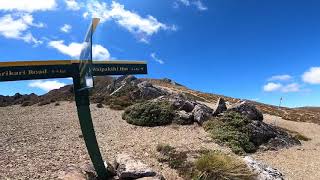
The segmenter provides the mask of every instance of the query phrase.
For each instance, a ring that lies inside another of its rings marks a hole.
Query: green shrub
[[[157,102],[147,101],[149,102],[138,103],[125,109],[125,111],[122,116],[122,118],[131,124],[141,126],[147,126],[151,127],[156,126],[166,125],[171,123],[174,117],[174,111],[170,104],[167,102]]]
[[[123,110],[128,107],[132,105],[133,103],[133,101],[127,96],[115,97],[117,96],[109,96],[109,98],[110,98],[106,104],[109,104],[111,109],[118,110]]]
[[[225,154],[219,151],[213,151],[201,156],[200,158],[195,161],[195,174],[194,179],[203,180],[218,180],[222,179],[243,180],[248,180],[255,179],[255,175],[254,175],[243,161],[237,157]]]
[[[256,151],[257,147],[250,141],[249,131],[247,127],[247,125],[252,121],[238,113],[234,112],[228,112],[223,115],[224,116],[218,117],[216,117],[206,122],[204,125],[205,130],[209,132],[214,139],[218,140],[218,142],[223,143],[230,147],[234,153],[238,154],[242,154],[246,152],[249,153]]]

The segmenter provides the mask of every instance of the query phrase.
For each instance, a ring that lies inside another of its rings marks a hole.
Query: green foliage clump
[[[131,124],[141,126],[147,126],[151,127],[156,126],[167,125],[171,123],[174,117],[174,111],[171,105],[167,102],[156,102],[148,101],[146,102],[138,103],[131,106],[125,109],[125,111],[122,116],[122,118]]]
[[[134,103],[132,99],[131,99],[127,96],[108,96],[108,98],[105,98],[105,104],[109,105],[110,108],[116,110],[123,110],[128,107],[132,105]]]
[[[254,152],[258,149],[257,148],[250,140],[250,134],[249,130],[246,126],[252,121],[247,118],[236,112],[226,112],[223,116],[219,117],[216,117],[206,122],[204,125],[205,130],[209,132],[213,138],[217,140],[221,143],[223,143],[230,147],[234,153],[239,154],[244,154],[245,152],[249,153]]]
[[[195,172],[194,179],[201,180],[218,180],[222,179],[243,180],[250,180],[255,179],[255,174],[253,174],[247,166],[242,160],[237,157],[229,155],[226,154],[219,151],[213,151],[203,155],[198,159],[195,162]]]

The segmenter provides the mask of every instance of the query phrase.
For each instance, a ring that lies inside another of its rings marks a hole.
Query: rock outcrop
[[[256,180],[284,180],[284,176],[279,170],[272,168],[268,166],[267,165],[255,160],[252,158],[248,156],[247,156],[243,158],[244,161],[248,166],[257,176]]]
[[[245,101],[236,104],[232,106],[227,110],[230,111],[234,111],[239,113],[245,116],[249,119],[253,120],[257,120],[262,121],[263,119],[263,114],[253,105]]]
[[[223,98],[219,98],[217,102],[213,111],[213,116],[215,116],[222,113],[227,110],[227,108],[225,100]]]
[[[194,119],[197,123],[202,124],[212,116],[212,114],[213,110],[207,106],[202,104],[197,104],[194,108],[192,112],[194,117]]]

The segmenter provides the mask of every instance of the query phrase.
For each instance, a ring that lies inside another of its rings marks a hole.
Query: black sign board
[[[77,73],[76,69],[79,68],[80,61],[64,60],[66,61],[42,61],[8,62],[0,62],[0,81],[8,81],[27,80],[38,79],[61,78],[74,77]],[[145,62],[123,61],[94,61],[92,65],[92,75],[95,76],[115,75],[138,74],[147,74],[147,66]]]

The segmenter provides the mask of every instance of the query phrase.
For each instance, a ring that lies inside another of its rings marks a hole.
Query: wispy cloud
[[[63,83],[56,80],[38,80],[34,81],[28,84],[29,87],[42,89],[43,90],[47,92],[52,90],[54,89],[58,89],[66,85],[66,84]]]
[[[302,80],[307,83],[312,84],[320,84],[320,67],[312,67],[302,75]]]
[[[81,9],[81,7],[80,3],[75,0],[65,0],[66,6],[67,4],[67,9],[71,10],[76,11]]]
[[[106,3],[94,0],[87,4],[87,12],[85,12],[83,16],[87,18],[90,14],[93,17],[97,17],[101,18],[101,22],[113,20],[122,27],[126,29],[134,35],[138,39],[142,42],[149,42],[149,37],[155,34],[161,30],[169,30],[176,31],[176,26],[170,26],[160,22],[154,17],[150,15],[143,17],[135,12],[127,10],[123,5],[117,2],[113,1],[110,6]]]
[[[64,32],[65,33],[69,33],[71,31],[72,27],[72,26],[68,24],[64,24],[60,29],[60,31]]]
[[[30,31],[29,32],[30,27],[36,27],[40,28],[44,27],[44,23],[34,23],[33,20],[34,20],[32,15],[27,13],[23,14],[16,14],[14,15],[10,14],[4,15],[4,16],[0,18],[0,35],[1,35],[6,38],[13,39],[22,40],[28,43],[41,44],[42,42],[34,37]]]
[[[288,75],[276,75],[271,77],[267,80],[270,81],[287,81],[292,79],[292,76]]]
[[[63,40],[59,40],[57,41],[50,41],[48,44],[48,46],[56,49],[61,53],[77,59],[79,58],[81,51],[84,46],[84,44],[82,43],[73,42],[68,45],[64,44],[64,42]],[[108,60],[111,58],[110,55],[109,51],[101,45],[97,44],[94,44],[93,47],[93,59],[96,60]]]
[[[151,53],[150,56],[153,60],[160,64],[164,64],[164,61],[161,59],[157,57],[156,53]]]
[[[173,7],[175,8],[179,8],[179,5],[182,5],[188,7],[192,5],[198,9],[200,11],[204,11],[208,10],[208,7],[205,5],[204,4],[201,0],[177,0],[175,1],[174,2]]]

